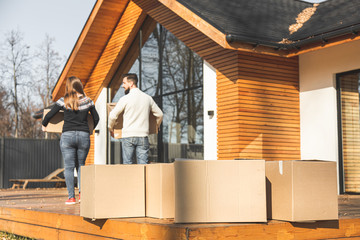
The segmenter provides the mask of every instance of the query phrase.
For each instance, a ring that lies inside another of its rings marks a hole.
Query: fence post
[[[4,169],[5,153],[5,139],[3,135],[0,140],[1,140],[0,147],[0,188],[4,188]]]

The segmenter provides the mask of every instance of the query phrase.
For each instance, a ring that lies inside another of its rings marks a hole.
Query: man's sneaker
[[[64,203],[68,205],[72,204],[76,204],[76,202],[75,198],[70,198]]]

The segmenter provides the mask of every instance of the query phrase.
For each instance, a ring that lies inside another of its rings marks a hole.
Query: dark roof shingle
[[[360,1],[356,0],[331,0],[321,3],[317,6],[307,2],[296,0],[210,0],[176,0],[220,31],[229,36],[228,41],[232,40],[257,44],[268,45],[274,47],[280,47],[289,48],[307,43],[308,41],[320,36],[329,37],[332,33],[337,35],[346,30],[349,32],[360,29]],[[316,6],[316,12],[295,33],[290,34],[289,27],[296,23],[296,19],[303,10]],[[293,44],[286,44],[280,43],[285,39],[289,40]]]

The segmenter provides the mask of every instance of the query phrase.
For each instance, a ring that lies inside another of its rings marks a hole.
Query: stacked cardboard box
[[[124,165],[92,165],[82,167],[82,201],[80,209],[80,215],[89,218],[147,217],[162,218],[175,218],[175,223],[236,222],[266,222],[267,218],[294,222],[299,221],[333,220],[338,218],[336,163],[325,161],[277,161],[251,160],[231,160],[217,161],[195,160],[181,160],[177,159],[174,164]]]
[[[265,160],[245,160],[241,161],[233,160],[216,161],[198,160],[175,160],[175,223],[182,223],[209,222],[266,222],[266,215]]]
[[[150,164],[146,165],[146,216],[156,218],[175,218],[175,191],[174,168],[174,163],[158,163],[156,164]]]
[[[268,218],[273,219],[291,221],[302,221],[331,220],[338,219],[337,175],[336,170],[336,162],[299,160],[300,161],[266,161],[266,171],[268,199]]]
[[[62,110],[57,113],[54,116],[49,122],[46,128],[46,132],[57,133],[62,133],[63,126],[64,122],[64,113]],[[90,134],[92,134],[94,129],[94,122],[92,117],[89,113],[88,115],[88,122]],[[50,110],[51,109],[49,109],[44,109],[43,115],[43,119],[46,115]]]
[[[93,219],[128,217],[145,217],[145,165],[89,165],[81,167],[81,193],[80,216]]]

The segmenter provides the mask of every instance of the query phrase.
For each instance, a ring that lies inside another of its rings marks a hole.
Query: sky
[[[6,34],[13,30],[18,30],[23,33],[24,43],[30,46],[30,49],[35,51],[45,39],[46,34],[55,39],[54,45],[54,50],[58,52],[60,56],[68,58],[91,12],[96,0],[0,0],[0,43],[4,42]]]
[[[54,49],[59,52],[60,56],[64,56],[67,58],[70,54],[83,27],[96,1],[97,0],[0,0],[0,42],[3,43],[4,35],[12,30],[18,30],[24,34],[24,42],[33,49],[41,45],[45,38],[45,34],[48,34],[55,39]],[[309,0],[309,2],[321,2],[324,0]]]

